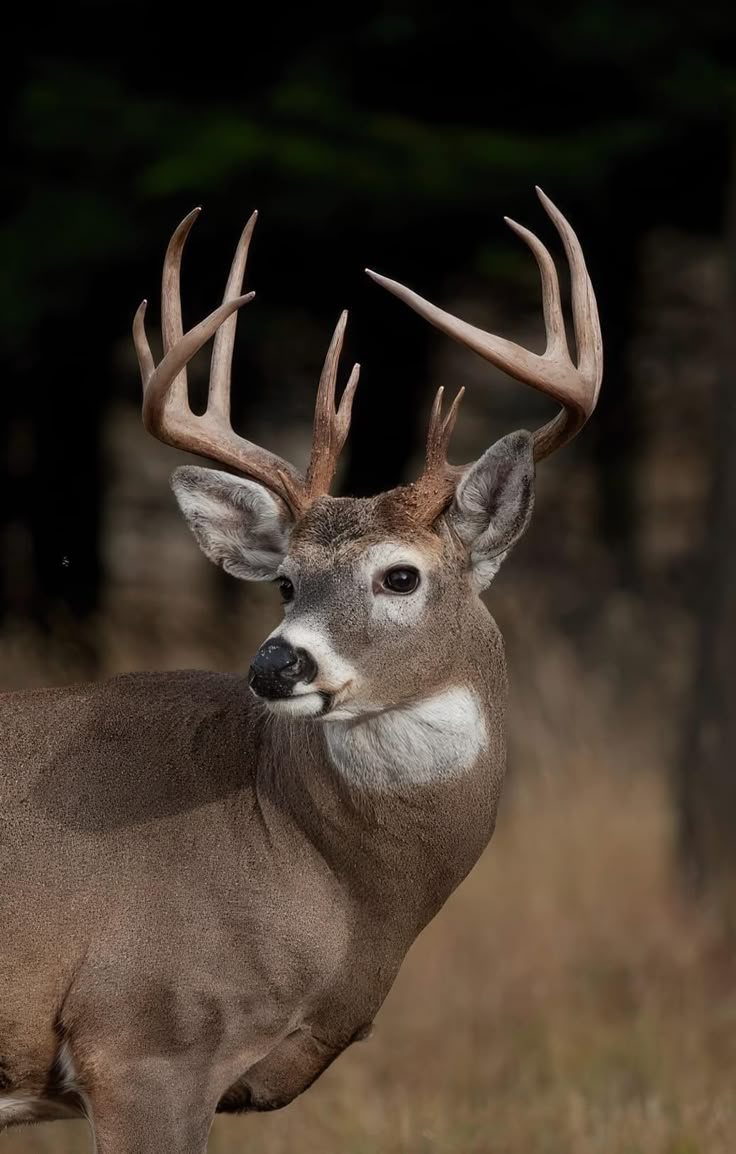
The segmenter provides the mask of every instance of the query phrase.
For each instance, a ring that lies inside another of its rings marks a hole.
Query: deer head
[[[144,387],[144,426],[162,441],[218,461],[243,475],[186,466],[176,470],[171,481],[178,503],[205,555],[237,578],[278,581],[284,603],[284,621],[264,643],[251,665],[250,688],[276,712],[346,721],[415,700],[451,684],[457,628],[483,610],[478,596],[528,525],[533,506],[535,464],[575,436],[596,406],[602,375],[601,335],[594,294],[577,236],[559,211],[539,189],[540,200],[559,232],[569,261],[577,363],[571,358],[566,339],[557,274],[550,253],[532,233],[511,221],[507,222],[529,245],[540,267],[547,348],[539,355],[455,318],[394,281],[370,272],[372,278],[439,328],[511,375],[559,401],[561,412],[536,432],[513,432],[490,447],[479,460],[463,466],[448,464],[447,451],[463,390],[443,414],[443,389],[439,388],[431,415],[424,472],[416,482],[367,499],[330,497],[329,490],[347,434],[359,369],[356,364],[336,407],[336,380],[347,315],[339,317],[318,386],[310,461],[305,477],[281,458],[233,433],[229,418],[230,371],[237,313],[255,294],[240,294],[256,213],[249,219],[238,246],[221,306],[188,332],[183,334],[179,285],[182,248],[199,210],[189,215],[174,233],[165,256],[162,292],[163,360],[155,367],[144,329],[145,300],[135,316],[134,336]],[[187,400],[186,364],[214,336],[207,411],[194,415]]]

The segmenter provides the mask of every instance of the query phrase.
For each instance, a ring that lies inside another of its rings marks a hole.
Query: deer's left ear
[[[485,589],[490,583],[510,549],[524,533],[530,521],[534,502],[534,464],[532,435],[524,430],[507,435],[497,442],[467,470],[458,485],[453,503],[446,515],[448,523],[467,548],[475,585],[478,590]]]

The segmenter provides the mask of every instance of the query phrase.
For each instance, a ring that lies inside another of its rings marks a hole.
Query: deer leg
[[[214,1115],[214,1106],[207,1101],[201,1077],[187,1076],[163,1059],[156,1058],[109,1068],[102,1066],[95,1070],[94,1080],[85,1087],[84,1104],[95,1138],[96,1154],[206,1154],[208,1134]]]
[[[348,1045],[367,1036],[370,1028],[363,1028],[345,1041],[328,1045],[317,1038],[307,1030],[299,1029],[289,1035],[231,1086],[218,1104],[217,1112],[269,1111],[283,1107],[308,1088]]]

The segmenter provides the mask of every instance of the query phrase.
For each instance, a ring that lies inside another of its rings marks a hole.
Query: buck
[[[145,301],[134,319],[134,338],[144,383],[144,426],[160,440],[220,462],[241,475],[186,465],[172,475],[175,496],[205,555],[237,578],[278,582],[284,603],[283,621],[259,648],[247,677],[190,671],[120,676],[100,684],[11,694],[2,699],[2,774],[0,778],[0,1126],[76,1116],[90,1120],[100,1154],[202,1154],[215,1112],[274,1110],[304,1091],[348,1045],[367,1035],[409,946],[474,864],[492,836],[504,772],[505,669],[502,640],[479,596],[526,528],[532,511],[535,464],[576,435],[594,409],[603,372],[596,301],[578,240],[564,217],[540,191],[541,201],[561,236],[570,267],[576,360],[568,352],[557,277],[550,253],[530,231],[508,222],[530,247],[540,267],[547,345],[542,355],[475,328],[380,275],[369,275],[439,329],[562,405],[558,415],[539,430],[506,435],[469,466],[448,465],[447,451],[461,393],[444,414],[441,388],[431,411],[425,469],[418,481],[368,499],[328,496],[348,427],[359,370],[356,365],[336,407],[336,381],[346,316],[337,325],[319,382],[311,457],[306,473],[233,432],[229,418],[230,365],[238,311],[254,294],[240,294],[255,215],[242,233],[221,307],[185,334],[181,319],[179,262],[195,212],[177,227],[165,256],[162,296],[163,358],[156,367],[144,330]],[[213,335],[209,403],[201,416],[187,406],[186,364]]]

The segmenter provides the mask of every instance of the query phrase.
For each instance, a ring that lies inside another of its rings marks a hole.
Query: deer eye
[[[292,582],[286,577],[279,577],[277,582],[283,603],[287,603],[293,600],[294,594],[294,587]]]
[[[410,566],[398,566],[388,570],[384,575],[382,584],[384,589],[395,594],[407,595],[414,592],[419,585],[420,577],[418,570]]]

